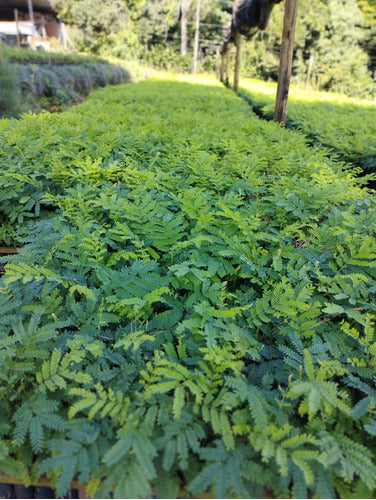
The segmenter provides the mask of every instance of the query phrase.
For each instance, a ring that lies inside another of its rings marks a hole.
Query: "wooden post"
[[[33,36],[35,36],[37,35],[37,31],[36,31],[34,15],[32,0],[28,0],[27,2],[28,4],[28,8],[30,21],[32,25],[32,32]]]
[[[284,22],[282,40],[280,51],[280,61],[275,112],[274,117],[274,121],[286,124],[288,96],[290,83],[295,35],[296,20],[297,16],[298,0],[285,0]]]
[[[16,7],[14,10],[15,24],[16,24],[17,40],[17,47],[20,47],[21,43],[20,35],[19,24],[18,10]]]
[[[225,84],[228,88],[229,84],[230,64],[231,60],[230,56],[231,54],[231,49],[228,47],[225,53],[225,59],[226,57],[225,64],[225,72],[226,70],[225,79]]]
[[[224,83],[225,69],[225,52],[222,52],[221,55],[220,76],[220,80],[223,84]]]
[[[241,53],[241,34],[237,32],[236,33],[236,42],[235,40],[236,46],[236,56],[235,63],[234,80],[234,84],[233,89],[236,94],[238,92],[239,80],[240,63]]]

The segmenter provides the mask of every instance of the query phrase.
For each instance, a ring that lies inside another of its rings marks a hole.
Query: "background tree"
[[[137,2],[132,2],[133,11],[126,0],[52,0],[52,5],[59,15],[69,27],[70,36],[75,47],[80,51],[88,51],[96,53],[100,53],[102,48],[111,45],[111,41],[114,34],[126,29],[131,33],[133,26],[132,17],[137,10]]]
[[[181,0],[180,5],[181,28],[181,55],[186,55],[188,51],[188,22],[189,12],[191,4],[191,0]]]
[[[61,18],[69,25],[71,39],[78,50],[125,58],[135,58],[162,69],[175,70],[192,70],[193,59],[194,19],[197,0],[51,0]],[[374,87],[371,76],[371,70],[376,68],[376,0],[300,0],[299,5],[293,73],[293,80],[302,85],[306,83],[315,88],[341,91],[351,95],[370,96]],[[283,2],[274,8],[267,31],[259,33],[243,45],[241,74],[275,81],[278,75],[279,51],[283,21]],[[215,60],[215,45],[220,44],[222,37],[222,28],[231,18],[232,0],[205,0],[201,5],[200,44],[201,57],[205,51],[204,68],[214,70]],[[369,57],[373,55],[374,50],[374,64]]]
[[[364,36],[364,40],[362,45],[367,52],[369,56],[369,67],[376,81],[376,0],[358,0],[358,4],[362,11],[364,16],[364,27],[365,31]]]
[[[370,95],[374,87],[370,72],[367,66],[369,60],[367,55],[361,46],[367,31],[364,27],[364,17],[356,0],[319,0],[315,2],[308,0],[300,0],[297,25],[293,74],[293,80],[302,85],[309,79],[309,84],[313,87],[318,89],[339,91],[352,95]],[[245,44],[242,73],[265,79],[275,80],[278,72],[279,52],[283,11],[282,3],[274,9],[267,31],[256,35],[253,40]]]
[[[362,28],[364,21],[363,15],[355,0],[329,0],[322,6],[327,22],[324,29],[320,28],[319,35],[312,42],[308,52],[304,53],[305,47],[302,52],[302,57],[306,63],[308,54],[314,54],[316,62],[312,72],[315,78],[316,86],[328,90],[335,90],[346,93],[354,93],[361,94],[371,89],[372,82],[367,68],[368,56],[360,46],[364,38],[364,32]]]

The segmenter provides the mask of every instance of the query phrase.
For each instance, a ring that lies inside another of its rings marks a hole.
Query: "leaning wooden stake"
[[[235,65],[234,80],[234,84],[233,89],[236,94],[238,92],[239,80],[240,63],[241,51],[241,34],[237,32],[236,33],[236,54]]]
[[[298,4],[298,0],[285,0],[284,26],[283,29],[282,41],[280,51],[280,61],[275,111],[274,117],[274,121],[279,122],[286,123],[287,113],[287,107],[292,65],[295,36],[295,32]]]

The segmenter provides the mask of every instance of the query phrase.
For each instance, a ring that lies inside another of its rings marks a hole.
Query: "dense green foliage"
[[[375,85],[372,79],[372,73],[368,67],[369,58],[362,45],[368,31],[364,25],[364,17],[358,5],[356,0],[318,0],[313,2],[309,0],[300,0],[297,24],[293,69],[293,81],[300,84],[305,83],[308,78],[310,84],[314,89],[340,92],[348,95],[369,98],[375,96]],[[246,76],[272,80],[277,80],[279,60],[279,48],[281,41],[283,18],[283,3],[276,6],[272,14],[270,23],[265,33],[260,33],[249,43],[245,45],[244,50],[242,73]]]
[[[97,56],[86,54],[67,53],[59,52],[50,52],[11,47],[7,46],[5,49],[10,62],[25,64],[48,64],[50,65],[55,64],[62,65],[66,64],[71,65],[78,65],[88,63],[101,63],[105,64],[109,61],[97,57]]]
[[[359,7],[360,7],[364,16],[365,36],[365,44],[369,51],[373,52],[372,70],[376,70],[376,60],[375,56],[376,46],[375,40],[376,30],[376,0],[358,0]]]
[[[17,64],[16,69],[20,88],[25,99],[29,96],[37,99],[38,104],[55,107],[60,107],[78,99],[85,97],[95,88],[122,83],[129,81],[130,75],[123,67],[109,64],[99,63],[84,63],[72,65],[53,65]]]
[[[364,170],[376,173],[376,104],[349,98],[344,95],[304,90],[292,86],[289,93],[288,116],[288,126],[300,129],[305,135],[315,142],[329,148],[341,159],[359,166]],[[261,81],[244,79],[241,83],[241,95],[258,111],[268,118],[273,118],[275,105],[276,85],[272,83],[266,83]]]
[[[0,43],[0,109],[0,117],[17,116],[27,111],[37,111],[42,108],[57,111],[70,104],[78,101],[85,97],[95,88],[127,82],[130,78],[130,74],[123,65],[109,63],[104,60],[97,60],[90,56],[47,53],[23,49],[8,49]]]
[[[103,2],[96,0],[52,0],[52,4],[60,16],[69,26],[70,37],[78,50],[88,50],[95,53],[110,55],[127,59],[131,58],[150,59],[149,50],[161,52],[167,46],[167,54],[172,50],[178,55],[181,49],[180,43],[181,31],[181,17],[182,3],[188,10],[187,26],[188,48],[192,50],[194,34],[194,18],[196,6],[196,0],[110,0]],[[230,15],[223,11],[223,7],[231,8],[232,0],[205,0],[201,6],[202,34],[201,39],[212,43],[221,41],[223,23],[228,22]]]
[[[196,0],[109,0],[102,2],[95,0],[53,0],[53,4],[60,15],[70,27],[71,38],[78,50],[88,50],[98,54],[112,55],[126,60],[132,57],[158,68],[179,71],[192,69],[193,59],[192,53],[195,28]],[[371,63],[370,56],[375,47],[376,5],[374,0],[299,0],[299,12],[297,25],[293,77],[297,83],[303,83],[308,78],[313,88],[341,92],[352,96],[369,97],[375,94],[375,86],[372,77],[376,62]],[[272,80],[277,80],[283,18],[284,1],[275,7],[267,31],[258,33],[251,41],[243,43],[241,73],[246,76]],[[222,39],[222,27],[229,24],[232,0],[206,0],[201,3],[200,48],[202,67],[206,70],[215,68],[215,45],[220,46]],[[180,53],[184,54],[183,45],[188,49],[188,54],[182,57]],[[182,16],[182,10],[187,10],[187,16]],[[186,32],[186,44],[181,40]]]
[[[0,470],[28,480],[46,472],[62,497],[73,478],[89,483],[88,493],[96,497],[150,498],[152,486],[159,497],[175,497],[180,487],[192,494],[210,489],[217,497],[262,497],[263,488],[273,486],[276,496],[306,498],[307,488],[320,498],[372,496],[376,491],[376,451],[375,386],[376,200],[342,164],[329,159],[321,148],[307,146],[303,135],[259,119],[244,102],[226,88],[178,82],[151,81],[95,91],[85,103],[60,115],[43,114],[0,123],[1,192],[1,237],[21,241],[24,249],[8,263],[0,287]]]

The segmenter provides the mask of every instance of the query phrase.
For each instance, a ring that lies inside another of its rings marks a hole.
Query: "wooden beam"
[[[233,89],[236,94],[238,92],[239,82],[240,63],[241,57],[241,34],[237,32],[236,33],[236,56],[235,63],[234,80],[234,84]]]
[[[0,254],[14,254],[18,253],[18,249],[15,247],[0,247]]]
[[[295,32],[298,4],[298,0],[285,0],[284,24],[283,29],[282,41],[280,49],[280,61],[278,81],[274,120],[274,121],[286,124],[288,98],[291,75],[293,54],[295,37]]]

